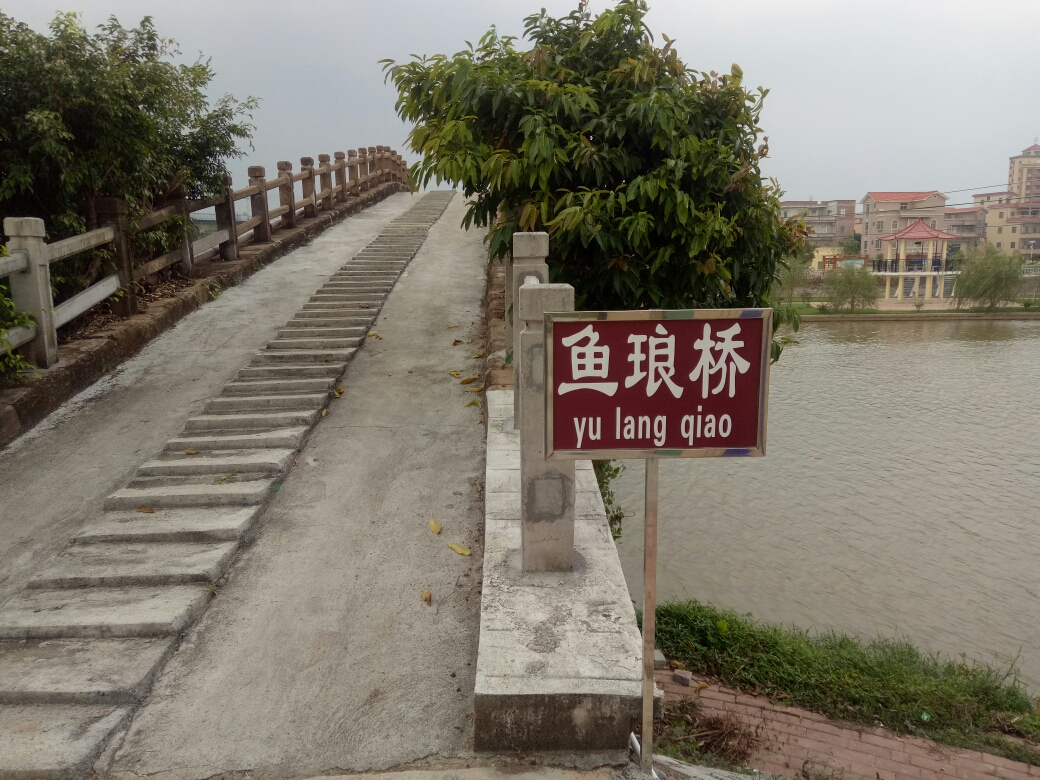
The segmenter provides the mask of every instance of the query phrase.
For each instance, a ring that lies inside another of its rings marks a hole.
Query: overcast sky
[[[723,71],[738,62],[749,85],[770,88],[762,120],[772,150],[764,172],[778,179],[790,199],[860,198],[869,190],[944,190],[952,204],[970,200],[971,192],[1005,184],[1008,157],[1031,144],[1040,130],[1040,61],[1033,43],[1040,38],[1040,3],[1035,0],[966,1],[910,0],[855,3],[844,0],[731,0],[727,2],[651,0],[650,27],[659,41],[662,32],[676,39],[680,55],[691,68]],[[161,34],[177,39],[185,56],[206,53],[217,73],[214,92],[262,98],[252,152],[232,166],[236,186],[244,186],[246,165],[261,164],[273,171],[277,161],[384,143],[404,152],[407,129],[395,116],[393,90],[384,84],[378,59],[405,59],[412,53],[453,53],[494,25],[505,34],[521,34],[523,18],[543,6],[562,16],[577,0],[450,0],[389,0],[360,2],[309,0],[3,0],[3,11],[41,31],[57,11],[79,11],[90,28],[114,14],[128,27],[147,14],[153,16]],[[608,4],[593,0],[593,10]]]

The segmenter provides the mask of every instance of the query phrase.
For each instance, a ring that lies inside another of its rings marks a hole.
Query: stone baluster
[[[321,200],[321,208],[326,212],[331,210],[333,202],[332,185],[331,158],[329,154],[319,154],[319,168],[322,172],[320,174],[320,193],[326,193]]]
[[[543,283],[548,283],[548,267],[546,263],[549,246],[549,235],[544,232],[519,232],[513,234],[513,245],[511,259],[506,269],[506,294],[507,348],[512,348],[512,366],[514,373],[514,384],[522,357],[519,341],[521,327],[518,318],[519,287],[524,284],[525,280],[532,277]],[[514,392],[514,417],[519,419],[519,395]]]
[[[112,227],[116,233],[112,243],[116,271],[124,294],[111,306],[114,311],[125,316],[132,316],[138,312],[136,289],[134,282],[132,256],[130,245],[130,236],[126,202],[118,198],[104,197],[96,200],[96,211],[99,225]],[[218,205],[218,227],[219,229],[220,214]],[[230,194],[230,185],[226,189]],[[231,177],[226,177],[229,184]]]
[[[287,212],[281,216],[280,228],[296,228],[296,215],[295,194],[291,161],[279,161],[277,165],[279,176],[282,180],[279,189],[280,206],[289,208]]]
[[[231,262],[238,258],[237,221],[232,186],[232,178],[228,175],[225,179],[225,186],[222,200],[215,205],[217,230],[227,230],[228,236],[219,246],[219,255],[222,262]]]
[[[10,253],[22,252],[26,254],[28,262],[26,269],[12,274],[8,277],[10,286],[11,297],[16,310],[29,313],[33,316],[37,334],[34,339],[21,346],[18,350],[26,359],[38,368],[49,368],[58,361],[58,354],[49,269],[44,241],[45,225],[42,219],[27,217],[8,217],[3,220],[3,230],[8,239],[7,248]]]
[[[260,217],[260,222],[253,230],[253,243],[265,243],[271,241],[271,233],[265,171],[264,166],[252,166],[248,168],[248,182],[250,187],[259,186],[259,193],[250,196],[251,217]]]
[[[313,158],[307,157],[302,157],[300,161],[301,165],[301,173],[305,173],[305,178],[301,180],[302,188],[302,195],[305,218],[314,218],[317,214],[317,205],[315,199],[315,181],[314,162]]]
[[[565,284],[542,284],[534,276],[528,276],[518,290],[519,312],[523,326],[519,340],[519,372],[514,372],[514,394],[520,397],[519,427],[521,442],[521,549],[522,567],[525,572],[568,571],[573,567],[574,540],[575,465],[573,460],[545,460],[546,403],[545,398],[545,346],[544,313],[574,311],[574,288]]]
[[[361,191],[367,191],[371,189],[371,183],[368,178],[369,172],[368,151],[366,147],[359,147],[358,152],[359,182]]]
[[[377,150],[375,146],[367,147],[368,172],[370,179],[370,189],[374,189],[378,185],[379,181],[377,173],[378,160],[377,159]]]
[[[335,185],[338,189],[336,196],[337,202],[345,202],[348,196],[346,180],[347,166],[345,152],[336,151],[334,154],[336,170],[335,171]]]
[[[358,169],[359,167],[357,154],[357,150],[348,150],[348,174],[350,185],[350,194],[355,197],[360,195],[359,173]]]

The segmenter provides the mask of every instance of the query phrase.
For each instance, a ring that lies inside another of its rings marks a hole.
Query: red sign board
[[[558,458],[618,458],[748,456],[764,455],[772,310],[765,309],[659,311],[575,312],[546,314],[546,456]]]

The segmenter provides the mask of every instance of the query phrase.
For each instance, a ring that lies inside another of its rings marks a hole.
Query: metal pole
[[[643,639],[642,729],[642,736],[640,748],[641,770],[648,776],[653,776],[652,754],[653,732],[656,586],[658,487],[658,459],[649,457],[645,462],[645,483],[644,594],[642,625]]]

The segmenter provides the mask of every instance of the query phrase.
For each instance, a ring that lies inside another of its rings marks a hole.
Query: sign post
[[[772,309],[735,309],[727,310],[672,310],[545,313],[545,459],[645,459],[645,513],[641,769],[651,775],[652,763],[658,492],[658,467],[660,458],[765,456],[768,382],[772,327]]]

